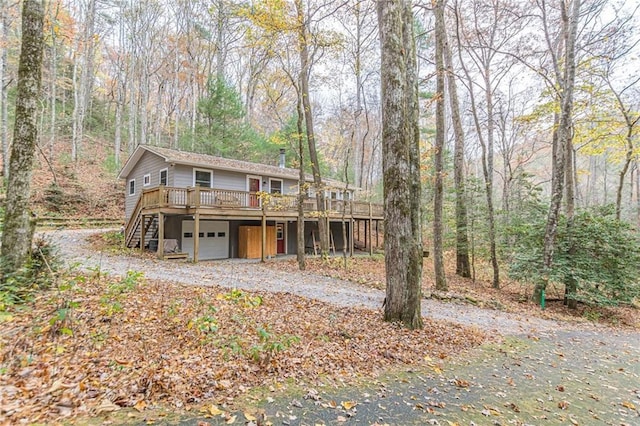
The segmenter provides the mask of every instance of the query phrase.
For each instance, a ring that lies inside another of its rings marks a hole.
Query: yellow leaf
[[[236,420],[237,416],[235,415],[233,416],[232,416],[226,420],[226,424],[233,424]]]
[[[345,410],[349,410],[351,409],[357,405],[357,402],[351,401],[344,401],[340,403]]]
[[[258,419],[255,416],[247,412],[244,412],[244,416],[247,421],[252,422],[256,421]]]
[[[628,401],[623,401],[621,405],[626,408],[630,409],[631,410],[636,410],[636,408],[634,404]]]
[[[217,416],[225,413],[221,410],[215,405],[211,405],[208,410],[209,414],[210,414],[213,416]]]
[[[141,400],[135,404],[133,408],[140,412],[141,412],[145,409],[147,405],[145,401],[143,400]]]

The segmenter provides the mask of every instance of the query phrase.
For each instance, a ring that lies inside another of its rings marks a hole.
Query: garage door
[[[224,259],[229,257],[229,223],[225,221],[200,221],[199,238],[199,260],[220,259]],[[194,220],[184,220],[182,223],[182,251],[189,253],[189,258],[193,260],[194,234]]]

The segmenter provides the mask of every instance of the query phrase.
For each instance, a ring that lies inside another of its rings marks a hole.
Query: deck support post
[[[266,229],[267,229],[266,222],[266,213],[264,209],[264,203],[263,205],[262,212],[261,229],[262,233],[261,244],[262,245],[261,250],[261,262],[264,263],[266,259],[267,238],[267,234]]]
[[[372,224],[373,226],[372,204],[373,203],[369,202],[369,217],[368,221],[369,239],[369,255],[372,256],[373,254],[373,244],[372,237],[373,229]]]
[[[199,244],[200,214],[199,209],[196,209],[194,216],[194,246],[193,263],[197,263],[199,259]],[[196,193],[199,198],[199,191],[196,191]]]
[[[164,255],[164,215],[161,211],[158,214],[158,237],[157,252],[157,256],[159,259],[163,259]]]
[[[353,257],[354,255],[354,243],[355,245],[354,239],[355,233],[354,229],[355,221],[353,217],[353,215],[350,219],[350,243],[349,241],[350,247],[350,256]]]
[[[146,216],[143,214],[141,214],[140,225],[140,251],[144,253],[145,237],[145,233],[146,229],[145,222]]]

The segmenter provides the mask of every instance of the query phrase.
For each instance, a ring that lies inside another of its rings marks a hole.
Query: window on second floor
[[[131,195],[135,195],[135,179],[131,179],[129,182],[128,187],[128,193],[131,197]]]
[[[281,194],[283,193],[282,189],[283,185],[283,181],[279,179],[270,179],[270,193],[275,194]]]
[[[202,170],[194,169],[194,186],[199,186],[207,188],[212,188],[212,171],[208,170]]]
[[[164,185],[166,186],[168,182],[168,169],[161,169],[159,173],[159,185]]]
[[[143,186],[149,186],[151,182],[151,174],[145,174],[143,177]]]

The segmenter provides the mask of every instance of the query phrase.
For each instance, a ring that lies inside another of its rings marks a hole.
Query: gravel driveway
[[[163,261],[130,256],[106,254],[92,250],[86,239],[89,235],[106,231],[104,230],[57,230],[42,233],[58,246],[60,253],[67,265],[76,265],[85,270],[93,270],[97,268],[112,275],[119,276],[125,275],[128,270],[142,271],[150,279],[175,282],[191,285],[216,285],[221,287],[288,293],[319,300],[340,306],[362,306],[370,308],[380,308],[384,299],[384,292],[345,281],[306,272],[282,272],[262,266],[259,261],[238,259],[201,262],[197,264],[178,261]],[[468,325],[472,325],[491,333],[510,335],[551,332],[557,328],[557,322],[497,311],[482,309],[466,304],[446,303],[431,299],[422,299],[423,316]]]

